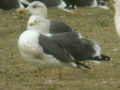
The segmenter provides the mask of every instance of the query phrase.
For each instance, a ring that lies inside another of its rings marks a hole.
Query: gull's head
[[[39,1],[35,1],[31,3],[30,3],[27,8],[20,9],[17,11],[21,13],[22,10],[22,13],[26,11],[33,15],[38,15],[42,17],[47,17],[47,8],[45,4]]]
[[[45,4],[39,1],[34,1],[36,2],[31,2],[33,3],[29,4],[28,8],[27,8],[30,13],[34,15],[41,15],[46,17],[47,15],[47,8]]]

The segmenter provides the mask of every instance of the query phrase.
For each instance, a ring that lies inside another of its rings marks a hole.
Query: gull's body
[[[21,34],[19,38],[18,43],[19,50],[21,54],[25,59],[26,60],[39,63],[42,66],[61,66],[64,64],[70,65],[73,67],[79,67],[80,64],[79,61],[84,60],[93,60],[91,59],[100,60],[105,59],[109,60],[109,57],[106,57],[101,54],[101,50],[100,46],[96,43],[90,40],[85,39],[81,38],[81,37],[80,33],[73,31],[72,30],[69,26],[65,29],[68,29],[66,33],[66,31],[58,32],[57,30],[61,30],[59,29],[60,27],[61,29],[66,26],[68,25],[64,24],[63,27],[61,27],[59,25],[59,24],[54,23],[52,28],[50,26],[51,20],[50,22],[47,18],[46,20],[47,14],[47,9],[45,5],[42,3],[37,1],[30,4],[27,9],[32,15],[31,18],[33,19],[29,19],[28,24],[27,30],[26,30]],[[37,19],[36,20],[36,15],[39,18]],[[53,28],[53,32],[51,32],[51,31]],[[57,27],[59,26],[59,27],[58,29]],[[68,30],[70,29],[71,31]],[[55,32],[57,31],[57,33]],[[36,21],[37,20],[39,21]]]

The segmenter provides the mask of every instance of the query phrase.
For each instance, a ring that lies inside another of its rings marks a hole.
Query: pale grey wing
[[[73,32],[72,28],[65,24],[66,23],[54,21],[50,21],[50,33],[54,34],[58,33],[69,32]]]
[[[93,57],[96,52],[95,45],[95,43],[93,41],[81,38],[79,38],[77,33],[73,32],[65,32],[67,33],[57,34],[53,35],[52,38],[57,42],[62,45],[63,45],[63,46],[76,60],[80,60],[91,59],[91,57]]]
[[[45,53],[53,56],[57,59],[63,62],[74,62],[74,58],[69,54],[63,46],[58,43],[53,39],[51,37],[43,36],[45,35],[40,35],[39,40],[39,44],[42,46]]]

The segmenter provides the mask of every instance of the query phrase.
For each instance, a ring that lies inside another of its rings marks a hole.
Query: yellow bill
[[[26,10],[26,8],[20,8],[22,9],[18,9],[17,11],[19,14],[23,14]]]

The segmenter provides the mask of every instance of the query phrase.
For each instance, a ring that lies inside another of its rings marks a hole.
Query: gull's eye
[[[34,8],[35,8],[39,7],[36,5],[31,6]]]

